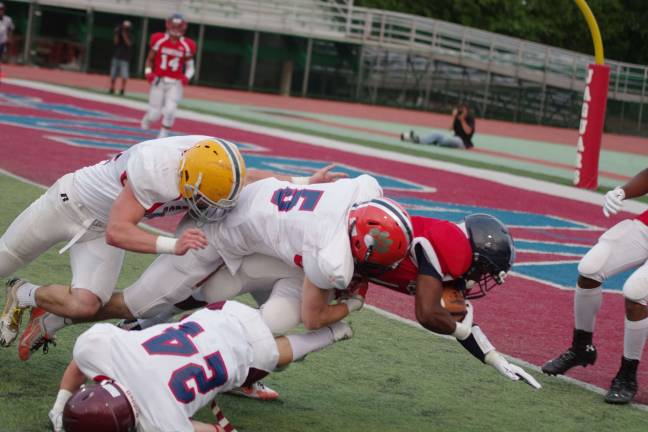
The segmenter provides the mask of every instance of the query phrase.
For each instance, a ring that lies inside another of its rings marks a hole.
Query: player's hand
[[[183,75],[181,78],[181,82],[183,86],[187,86],[189,83],[189,78],[187,78],[187,77]]]
[[[540,389],[542,386],[536,379],[522,368],[516,365],[510,363],[501,355],[496,351],[493,350],[487,353],[485,360],[486,364],[493,366],[500,374],[514,381],[521,381],[529,385],[535,389]]]
[[[204,233],[200,229],[194,228],[190,228],[183,232],[178,239],[175,248],[175,255],[182,255],[186,254],[189,250],[194,249],[204,249],[208,244],[207,239]]]
[[[53,408],[48,414],[48,416],[52,424],[53,430],[55,432],[64,432],[63,425],[63,412],[61,411],[55,411]]]
[[[149,84],[152,84],[155,79],[156,79],[156,75],[151,72],[152,73],[149,73],[145,74],[145,77]]]
[[[324,183],[334,182],[339,179],[348,177],[347,173],[335,172],[330,172],[334,167],[335,169],[336,164],[331,164],[317,171],[311,176],[309,180],[309,184]]]
[[[610,217],[610,215],[617,214],[619,210],[623,207],[623,202],[622,202],[625,198],[625,191],[620,187],[618,187],[612,190],[611,190],[606,193],[604,203],[603,212],[606,217]]]

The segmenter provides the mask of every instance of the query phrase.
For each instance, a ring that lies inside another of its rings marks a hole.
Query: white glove
[[[606,217],[610,217],[610,215],[617,214],[619,210],[623,207],[623,202],[622,202],[625,198],[625,192],[620,186],[614,189],[607,192],[605,196],[605,200],[603,208],[603,212]]]
[[[485,359],[485,363],[494,367],[499,373],[512,380],[515,381],[521,380],[535,389],[540,389],[542,386],[536,379],[519,366],[510,363],[501,355],[496,351],[494,350],[487,353]]]
[[[364,297],[360,295],[355,295],[350,297],[342,299],[340,302],[346,304],[349,311],[349,313],[351,313],[359,310],[363,307],[364,303]]]
[[[64,432],[63,425],[63,412],[61,411],[56,411],[53,409],[49,411],[48,416],[52,424],[54,432]]]

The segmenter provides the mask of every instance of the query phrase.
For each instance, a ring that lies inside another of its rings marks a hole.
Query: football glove
[[[156,75],[151,72],[145,74],[145,77],[149,84],[153,84],[153,82],[156,78]]]
[[[53,409],[49,411],[48,416],[52,424],[53,430],[55,432],[64,432],[63,425],[63,412],[61,411],[56,411]]]
[[[534,377],[518,366],[510,363],[501,355],[497,351],[493,350],[486,354],[485,363],[494,367],[502,375],[514,381],[520,380],[529,385],[535,389],[540,389],[542,386]]]
[[[620,187],[618,187],[612,190],[611,190],[606,193],[604,203],[603,212],[606,217],[610,217],[610,215],[617,214],[619,210],[623,207],[623,202],[622,202],[625,198],[625,191]]]

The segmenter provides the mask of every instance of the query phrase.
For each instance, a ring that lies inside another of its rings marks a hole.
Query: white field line
[[[178,117],[280,137],[310,144],[388,159],[449,171],[492,181],[498,183],[536,192],[543,189],[546,194],[562,197],[569,197],[578,201],[596,204],[600,204],[602,199],[600,194],[593,192],[523,177],[466,167],[461,165],[414,157],[383,150],[377,150],[362,146],[296,133],[288,132],[278,129],[246,124],[221,118],[213,115],[207,115],[179,109]],[[88,92],[64,88],[48,84],[12,79],[7,79],[8,83],[84,99],[146,110],[147,103],[116,99],[112,97],[95,94]],[[367,304],[367,308],[385,317],[396,320],[417,328],[424,329],[419,323]],[[558,378],[599,394],[605,394],[605,389],[569,377],[559,376]],[[625,210],[638,214],[648,208],[643,204],[630,201],[626,203]],[[523,360],[506,356],[511,361],[538,372],[540,368]],[[0,169],[1,173],[44,189],[47,187]],[[633,403],[632,405],[642,410],[648,411],[648,405]],[[148,228],[160,232],[164,232],[144,224]]]
[[[176,117],[228,127],[236,128],[244,130],[302,142],[318,146],[394,161],[394,160],[420,166],[448,171],[490,181],[519,189],[542,193],[555,196],[598,205],[602,205],[602,194],[569,186],[555,184],[545,181],[532,179],[516,175],[469,167],[458,164],[398,153],[393,151],[373,149],[369,147],[293,132],[226,119],[218,116],[193,112],[185,109],[179,109]],[[106,95],[101,95],[85,91],[66,88],[55,85],[16,79],[6,79],[6,83],[42,90],[73,97],[127,107],[133,109],[147,110],[147,103],[116,98]],[[645,204],[629,200],[624,203],[624,210],[628,212],[638,214],[648,209]]]

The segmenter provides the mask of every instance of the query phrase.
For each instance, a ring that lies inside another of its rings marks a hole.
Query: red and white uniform
[[[445,281],[457,279],[467,272],[472,262],[472,249],[463,225],[458,225],[451,222],[431,218],[414,216],[412,220],[414,238],[412,252],[418,243],[424,250],[426,257]],[[402,261],[397,268],[383,274],[378,278],[370,279],[375,283],[400,292],[413,295],[415,291],[418,274],[418,268],[415,257],[411,255]]]
[[[578,270],[580,275],[602,283],[609,278],[617,274],[633,268],[637,268],[625,282],[623,288],[624,297],[636,303],[648,305],[648,210],[635,218],[623,220],[606,231],[598,240],[597,244],[585,254],[579,263]]]
[[[0,278],[8,277],[58,243],[67,243],[62,251],[69,249],[72,274],[72,287],[88,289],[98,296],[103,303],[107,302],[113,292],[122,265],[124,250],[106,244],[105,230],[112,204],[123,189],[124,182],[128,181],[138,201],[147,211],[147,218],[186,211],[187,207],[179,198],[178,171],[182,152],[207,136],[194,135],[167,138],[142,142],[113,158],[63,176],[40,197],[18,216],[0,239]]]
[[[160,256],[144,273],[137,282],[125,291],[125,301],[131,312],[138,317],[149,317],[156,314],[158,306],[178,303],[192,295],[196,285],[218,269],[224,263],[232,274],[237,273],[245,257],[255,254],[261,254],[275,258],[293,268],[302,267],[306,277],[321,289],[345,289],[353,277],[354,265],[348,233],[348,212],[353,204],[382,196],[382,190],[375,178],[365,175],[352,179],[343,179],[332,183],[301,186],[270,178],[253,183],[243,189],[236,207],[224,221],[203,226],[209,241],[208,247],[202,250],[188,252],[185,256]],[[283,297],[301,298],[301,284],[293,284]],[[291,307],[296,307],[298,318],[299,302],[290,301]]]
[[[150,42],[150,47],[155,53],[153,68],[153,74],[158,77],[163,77],[178,80],[182,80],[186,61],[194,57],[196,52],[196,43],[190,38],[182,36],[178,38],[172,38],[166,33],[157,32],[151,35]]]
[[[261,318],[259,311],[236,302],[227,302],[214,305],[196,312],[178,323],[158,325],[138,332],[124,331],[110,324],[96,324],[77,339],[74,349],[73,358],[83,373],[91,379],[113,379],[129,391],[139,413],[137,429],[144,432],[155,431],[194,431],[190,419],[199,409],[209,404],[216,395],[243,384],[251,367],[271,372],[276,366],[279,355],[274,337]]]

